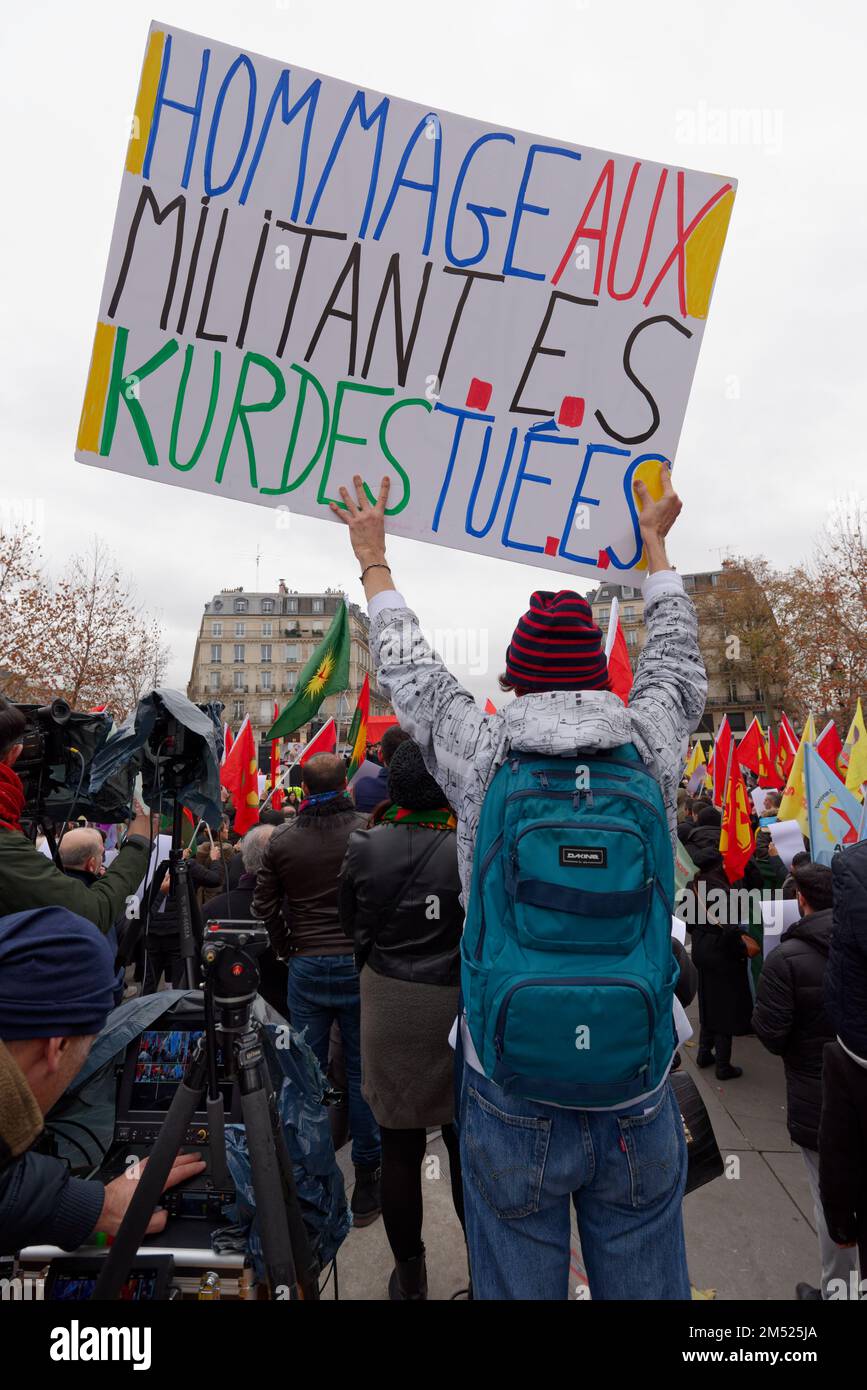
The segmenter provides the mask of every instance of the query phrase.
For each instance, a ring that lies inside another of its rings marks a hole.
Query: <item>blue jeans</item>
[[[346,1068],[353,1165],[372,1168],[379,1166],[381,1157],[379,1128],[361,1092],[360,993],[358,976],[352,954],[321,956],[293,956],[289,962],[288,1005],[290,1022],[298,1032],[306,1031],[306,1040],[315,1054],[324,1074],[327,1070],[329,1037],[332,1021],[337,1020],[342,1038]]]
[[[469,1259],[475,1298],[491,1300],[561,1300],[569,1297],[570,1239],[570,1199],[574,1204],[592,1299],[687,1300],[691,1297],[681,1213],[688,1159],[679,1108],[667,1081],[646,1115],[646,1101],[616,1113],[561,1109],[505,1094],[497,1084],[465,1067],[462,1087],[460,1136]]]

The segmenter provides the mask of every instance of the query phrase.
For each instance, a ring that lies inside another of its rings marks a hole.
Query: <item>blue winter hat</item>
[[[0,917],[0,1036],[3,1040],[94,1035],[100,1032],[114,1003],[115,977],[113,951],[96,925],[61,907],[44,907]]]

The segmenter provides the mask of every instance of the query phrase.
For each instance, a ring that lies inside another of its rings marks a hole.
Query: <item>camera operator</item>
[[[43,1120],[80,1070],[111,1009],[114,984],[113,952],[94,924],[60,907],[45,907],[0,918],[0,1252],[13,1254],[28,1244],[52,1244],[69,1251],[79,1247],[94,1231],[115,1235],[137,1187],[140,1170],[130,1169],[109,1184],[72,1177],[61,1159],[31,1150],[43,1129]],[[179,1155],[165,1183],[166,1189],[201,1172],[205,1166],[195,1155]],[[167,1213],[157,1210],[148,1225],[149,1234],[164,1229]]]
[[[180,922],[177,903],[171,891],[171,873],[167,871],[151,903],[147,935],[144,993],[157,989],[163,974],[168,987],[182,988],[185,969],[181,953]],[[208,860],[204,863],[190,857],[189,847],[182,852],[187,862],[190,888],[195,894],[209,889],[212,895],[218,893],[223,885],[222,852],[218,844],[208,851]],[[197,946],[201,945],[197,932]],[[194,931],[196,919],[193,915]]]
[[[153,831],[150,818],[138,808],[130,825],[126,841],[107,871],[89,886],[63,873],[39,851],[22,831],[21,817],[25,809],[25,797],[22,783],[13,766],[22,751],[26,720],[18,709],[0,696],[0,904],[4,913],[18,912],[37,907],[62,907],[92,922],[105,934],[109,931],[146,874]]]

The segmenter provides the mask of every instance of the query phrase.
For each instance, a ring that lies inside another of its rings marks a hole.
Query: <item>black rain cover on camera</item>
[[[97,791],[88,782],[88,772],[99,758],[112,730],[112,717],[102,713],[72,712],[61,728],[61,742],[66,747],[77,750],[83,760],[83,776],[79,761],[74,755],[65,757],[62,763],[47,762],[43,765],[21,771],[29,814],[58,823],[75,815],[99,823],[113,824],[129,819],[137,764],[115,765],[102,780]]]
[[[198,818],[202,818],[213,828],[218,828],[221,820],[220,767],[223,740],[221,716],[222,705],[210,704],[201,709],[180,692],[165,688],[152,691],[140,699],[136,708],[110,738],[92,762],[89,791],[94,794],[119,766],[130,761],[149,740],[159,719],[167,714],[196,737],[195,756],[191,763],[188,779],[178,792],[178,800]],[[174,800],[174,792],[162,782],[157,785],[156,763],[144,754],[141,760],[143,798],[150,807],[160,801],[160,810],[168,810]]]

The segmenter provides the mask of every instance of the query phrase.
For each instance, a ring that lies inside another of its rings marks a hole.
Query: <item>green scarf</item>
[[[449,806],[436,809],[412,810],[392,804],[382,815],[382,821],[406,825],[414,825],[429,828],[444,830],[455,830],[457,825],[456,816]]]

